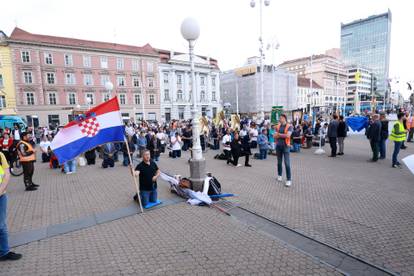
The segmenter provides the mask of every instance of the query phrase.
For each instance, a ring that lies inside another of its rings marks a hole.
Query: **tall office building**
[[[389,76],[390,45],[391,25],[391,12],[389,9],[386,13],[378,15],[374,15],[367,18],[358,20],[345,24],[341,23],[341,47],[342,57],[346,64],[351,64],[365,67],[372,71],[377,79],[376,91],[376,95],[385,98],[388,87],[387,83]]]

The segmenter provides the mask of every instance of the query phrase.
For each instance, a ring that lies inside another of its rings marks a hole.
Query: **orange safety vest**
[[[290,137],[286,137],[285,140],[286,145],[288,146],[292,145],[290,143],[291,138],[290,140]],[[287,134],[288,132],[288,128],[289,130],[290,125],[287,123],[284,130],[284,134]],[[281,125],[279,123],[276,127],[276,130],[279,134],[279,130]]]
[[[33,147],[30,143],[24,141],[20,141],[17,145],[17,149],[18,155],[20,159],[20,162],[29,162],[34,161],[36,160],[35,151]],[[23,156],[21,152],[20,151],[19,147],[21,143],[25,144],[28,148],[27,151],[33,151],[33,153],[27,156]]]

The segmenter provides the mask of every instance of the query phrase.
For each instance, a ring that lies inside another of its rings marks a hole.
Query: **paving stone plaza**
[[[254,220],[243,220],[237,212],[227,215],[214,208],[190,206],[169,191],[168,184],[160,180],[158,184],[159,197],[164,204],[141,214],[132,199],[135,190],[128,169],[118,162],[114,168],[101,169],[99,159],[96,166],[78,167],[77,174],[67,175],[48,168],[47,164],[36,163],[35,182],[41,185],[38,191],[25,193],[22,178],[13,177],[9,186],[8,223],[11,243],[15,251],[23,254],[23,260],[16,262],[3,262],[0,266],[0,275],[342,275],[376,275],[368,270],[353,271],[352,265],[336,264],[325,256],[277,233],[272,235],[274,226],[317,242],[323,247],[346,254],[381,270],[384,275],[414,275],[414,177],[407,168],[399,169],[391,168],[390,154],[393,145],[388,146],[388,158],[377,163],[365,162],[370,156],[369,143],[363,136],[351,136],[345,140],[345,155],[336,158],[314,155],[315,148],[291,155],[293,185],[288,188],[276,181],[276,157],[270,155],[267,160],[252,160],[252,168],[226,166],[225,161],[212,159],[218,151],[206,151],[207,170],[219,179],[225,192],[237,194],[227,202],[238,210],[268,221],[268,225],[259,227]],[[159,163],[160,170],[173,174],[188,175],[188,152],[175,161],[163,155]],[[400,158],[414,153],[414,144],[408,144],[408,149],[401,152]]]

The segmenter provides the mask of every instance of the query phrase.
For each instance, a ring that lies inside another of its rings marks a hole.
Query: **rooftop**
[[[17,27],[15,27],[8,40],[14,42],[32,42],[48,44],[59,46],[66,46],[104,50],[116,51],[128,53],[140,54],[158,56],[158,52],[149,44],[147,44],[141,47],[121,44],[106,42],[102,42],[63,37],[51,36],[31,33]]]

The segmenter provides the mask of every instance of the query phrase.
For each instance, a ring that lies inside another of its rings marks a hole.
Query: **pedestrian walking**
[[[276,144],[277,162],[278,177],[277,178],[278,181],[282,181],[282,165],[284,160],[286,174],[287,179],[285,183],[287,187],[291,186],[291,179],[290,156],[290,138],[293,131],[293,126],[287,123],[287,118],[285,114],[281,114],[279,123],[276,128],[274,136]]]

